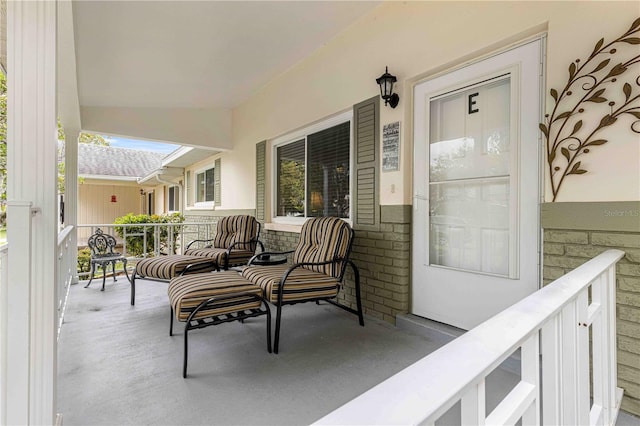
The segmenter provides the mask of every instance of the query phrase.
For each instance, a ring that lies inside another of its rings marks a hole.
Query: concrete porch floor
[[[58,412],[63,414],[63,425],[123,425],[127,424],[180,425],[280,425],[312,423],[375,385],[440,347],[447,341],[447,337],[427,338],[365,316],[365,327],[360,327],[355,316],[330,305],[303,304],[284,307],[280,351],[278,355],[266,353],[265,317],[219,325],[191,332],[189,340],[189,378],[182,379],[183,324],[179,322],[172,337],[168,336],[169,316],[167,284],[149,281],[138,281],[136,306],[129,306],[129,283],[122,277],[115,283],[108,281],[105,292],[100,291],[101,281],[86,289],[81,285],[72,286],[59,344]],[[487,409],[493,409],[496,398],[504,396],[518,380],[518,375],[498,368],[487,380]],[[441,420],[441,424],[459,424],[459,407],[454,406]],[[640,420],[622,413],[618,420],[618,425],[640,425]]]

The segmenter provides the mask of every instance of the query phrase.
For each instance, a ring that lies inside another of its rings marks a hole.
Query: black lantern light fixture
[[[390,105],[393,109],[398,105],[399,99],[398,94],[393,93],[393,86],[397,79],[395,76],[388,73],[388,67],[385,68],[385,73],[375,80],[380,87],[381,97],[385,100],[385,105]]]

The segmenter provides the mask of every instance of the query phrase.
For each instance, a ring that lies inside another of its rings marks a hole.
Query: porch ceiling
[[[61,30],[67,33],[59,37],[62,43],[72,43],[73,55],[69,46],[59,46],[60,60],[64,61],[58,73],[73,74],[75,84],[59,84],[62,97],[73,95],[75,85],[77,102],[69,102],[71,108],[61,105],[61,116],[80,117],[82,129],[130,136],[172,141],[194,146],[199,145],[186,134],[145,134],[145,128],[138,129],[129,122],[122,126],[106,124],[95,117],[107,115],[111,121],[140,114],[140,120],[149,118],[149,110],[162,110],[166,117],[176,111],[207,110],[213,115],[220,114],[224,123],[231,120],[229,111],[287,69],[303,59],[378,5],[381,1],[297,1],[72,1],[72,19],[60,12],[60,23],[73,22]],[[197,120],[191,120],[189,126],[198,126]],[[215,147],[230,148],[221,142]],[[75,103],[81,114],[72,110]],[[70,76],[60,76],[61,80],[68,80]]]

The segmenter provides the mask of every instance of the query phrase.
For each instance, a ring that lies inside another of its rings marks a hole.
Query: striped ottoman
[[[161,281],[165,282],[169,281],[173,278],[181,275],[208,272],[219,270],[218,264],[210,258],[205,258],[198,256],[170,255],[141,259],[136,265],[132,275],[131,286],[131,305],[135,305],[135,284],[136,278],[142,278],[148,280]]]
[[[185,322],[184,343],[183,378],[187,376],[188,344],[188,331],[233,321],[242,321],[248,318],[267,315],[267,349],[271,354],[271,319],[270,310],[262,295],[262,289],[241,276],[237,271],[223,271],[222,272],[191,274],[174,278],[170,281],[168,292],[171,308],[170,335],[173,334],[173,316],[179,321]]]

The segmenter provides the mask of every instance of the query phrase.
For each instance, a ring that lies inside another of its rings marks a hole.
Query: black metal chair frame
[[[260,247],[262,253],[264,250],[264,245],[259,239],[261,228],[260,222],[257,222],[257,231],[256,236],[248,241],[234,243],[229,247],[227,249],[224,258],[224,263],[222,266],[224,270],[228,270],[229,266],[229,255],[233,249],[233,248],[242,244],[250,244],[256,242]],[[169,282],[171,279],[165,279],[145,276],[138,273],[137,267],[135,267],[130,280],[131,284],[131,294],[130,301],[131,305],[135,305],[135,282],[137,278],[153,281],[164,282]],[[211,239],[197,239],[190,242],[185,248],[187,251],[191,246],[192,244],[202,242],[207,243],[214,241],[215,237]],[[199,262],[188,265],[178,276],[181,276],[188,273],[190,268],[204,264],[204,262]],[[221,267],[214,259],[209,262],[211,262],[217,271],[220,271]],[[204,246],[204,248],[212,248],[211,244]],[[207,259],[204,255],[202,259]],[[238,265],[230,265],[234,267]]]
[[[229,322],[237,321],[244,322],[245,319],[267,315],[267,320],[266,329],[268,353],[272,353],[271,338],[271,312],[265,299],[257,295],[241,292],[212,297],[200,303],[190,314],[185,324],[184,337],[183,378],[187,378],[188,352],[188,331]],[[240,296],[250,296],[262,302],[261,308],[250,309],[198,319],[193,319],[199,311],[222,300],[231,299]],[[172,306],[171,309],[169,336],[173,336],[173,327],[174,311]]]
[[[117,243],[115,238],[109,234],[105,234],[100,228],[97,228],[94,234],[90,236],[87,243],[92,253],[90,261],[91,268],[89,281],[85,286],[85,288],[89,287],[94,277],[96,265],[100,265],[103,271],[103,278],[101,291],[104,291],[108,264],[112,264],[112,273],[114,282],[117,281],[115,272],[116,262],[123,262],[124,271],[128,281],[131,282],[127,269],[127,258],[118,252],[113,252]]]
[[[256,236],[248,241],[236,242],[227,248],[224,258],[222,268],[227,271],[230,266],[239,266],[237,265],[229,265],[229,260],[231,251],[237,246],[250,244],[255,243],[260,246],[260,251],[264,253],[264,247],[263,243],[259,240],[261,229],[261,223],[256,220],[257,226],[257,231]],[[189,249],[194,243],[209,243],[215,240],[215,237],[210,239],[197,239],[192,241],[185,247],[185,251]],[[202,248],[213,248],[212,244],[207,244]]]
[[[358,268],[350,258],[355,232],[349,227],[350,235],[350,242],[345,257],[341,258],[337,258],[327,261],[315,263],[307,262],[294,264],[284,273],[280,281],[278,291],[278,299],[275,304],[276,308],[276,322],[273,353],[277,354],[279,349],[279,342],[282,312],[282,306],[287,305],[292,305],[300,303],[314,302],[318,305],[320,301],[324,301],[358,316],[359,326],[364,326],[364,322],[361,298],[360,280],[360,276]],[[283,301],[284,289],[288,276],[296,269],[305,266],[316,266],[332,264],[334,263],[342,263],[342,267],[338,279],[338,291],[343,281],[347,265],[351,266],[354,275],[357,309],[341,304],[337,300],[337,296],[305,299],[305,300]],[[260,256],[273,255],[288,255],[294,253],[295,250],[281,252],[266,252],[253,256],[249,261],[247,265],[251,265],[254,260]]]

